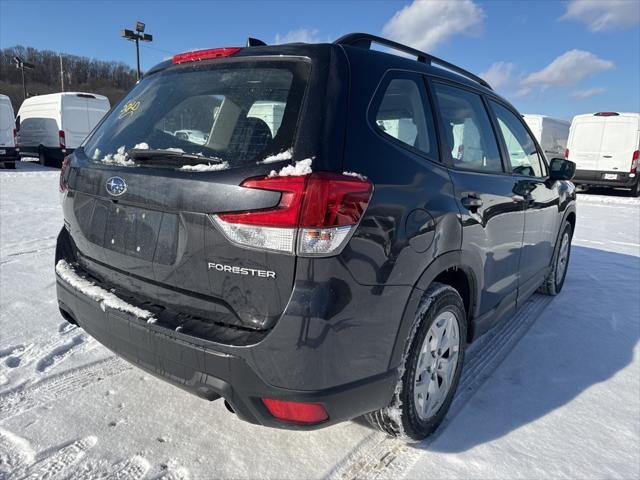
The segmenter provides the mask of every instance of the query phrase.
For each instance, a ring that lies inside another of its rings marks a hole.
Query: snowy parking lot
[[[362,418],[308,433],[264,428],[241,422],[226,410],[222,401],[207,402],[162,382],[117,358],[81,330],[66,323],[58,313],[53,266],[56,236],[63,222],[58,199],[58,171],[23,162],[15,171],[0,170],[0,478],[147,478],[335,478],[640,478],[640,200],[621,195],[581,194],[578,203],[578,222],[568,275],[563,292],[556,298],[535,295],[521,311],[471,346],[458,393],[446,422],[434,437],[418,445],[403,444],[369,428]]]

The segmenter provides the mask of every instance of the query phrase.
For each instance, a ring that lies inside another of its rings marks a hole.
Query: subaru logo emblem
[[[126,181],[120,177],[116,177],[112,177],[107,180],[106,185],[106,189],[109,194],[113,196],[119,196],[125,193],[127,189]]]

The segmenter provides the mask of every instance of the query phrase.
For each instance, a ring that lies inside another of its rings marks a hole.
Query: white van
[[[0,165],[11,169],[15,168],[15,162],[20,160],[19,152],[16,148],[16,132],[14,111],[9,97],[5,95],[0,94]]]
[[[573,182],[578,185],[589,186],[605,186],[630,188],[632,195],[636,196],[640,193],[637,172],[638,160],[640,153],[640,113],[599,112],[592,114],[585,114],[574,117],[571,127],[566,153],[566,158],[576,163],[577,169]]]
[[[555,158],[564,158],[571,122],[564,120],[543,115],[535,114],[524,114],[523,118],[527,124],[543,150],[545,155],[548,160]]]
[[[107,98],[96,94],[77,92],[65,92],[31,97],[25,100],[20,107],[16,121],[18,128],[18,143],[22,156],[39,156],[40,163],[47,166],[60,166],[63,158],[77,148],[98,123],[111,107]]]

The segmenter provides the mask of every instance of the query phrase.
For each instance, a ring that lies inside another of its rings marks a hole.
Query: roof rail
[[[430,65],[438,65],[461,75],[476,82],[491,90],[491,86],[486,81],[474,74],[457,66],[439,58],[429,54],[399,43],[377,36],[365,33],[349,33],[337,39],[333,44],[350,45],[356,47],[367,49],[371,49],[371,44],[374,43],[394,49],[408,54],[417,57],[417,61]]]

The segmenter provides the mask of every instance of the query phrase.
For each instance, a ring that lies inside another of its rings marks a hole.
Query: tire
[[[466,343],[466,319],[463,301],[458,292],[450,286],[434,282],[425,293],[417,311],[414,324],[399,371],[399,379],[392,402],[386,407],[365,415],[371,425],[389,435],[410,442],[420,441],[433,433],[442,422],[450,406],[458,384],[464,360],[464,347]],[[453,332],[446,351],[435,347]],[[446,367],[446,361],[455,356],[455,360]],[[435,372],[429,375],[430,369],[435,367]],[[438,390],[444,385],[447,390]]]
[[[5,162],[4,164],[4,168],[7,169],[15,169],[16,167],[15,162]]]
[[[555,296],[559,294],[562,289],[567,273],[571,250],[571,243],[573,232],[573,228],[569,222],[565,221],[563,225],[562,232],[558,240],[558,244],[555,252],[551,270],[544,282],[539,288],[537,292],[547,295]]]
[[[637,181],[630,191],[630,196],[632,197],[636,197],[640,196],[640,181]]]
[[[43,149],[39,149],[39,153],[38,151],[39,157],[39,164],[42,166],[49,166],[47,157],[46,156]]]

